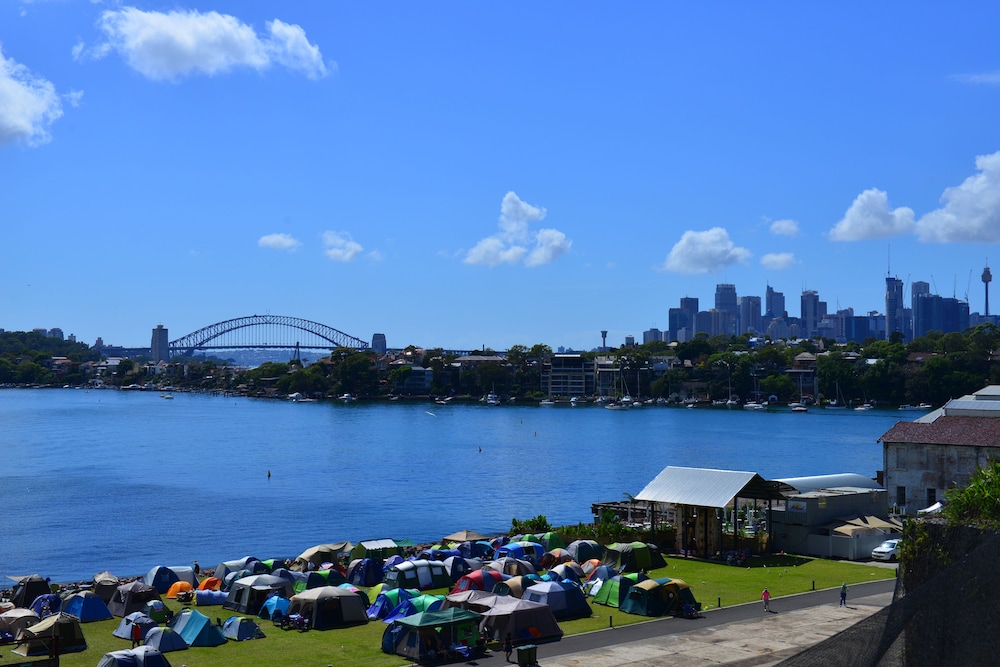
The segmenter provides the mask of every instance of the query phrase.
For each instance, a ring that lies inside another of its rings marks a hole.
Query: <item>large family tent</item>
[[[274,592],[285,597],[290,597],[293,592],[293,586],[288,580],[272,575],[262,574],[249,576],[236,580],[231,587],[226,601],[222,608],[233,610],[240,613],[252,614],[259,610],[265,599]]]
[[[678,579],[661,578],[646,580],[633,585],[629,590],[625,600],[620,604],[620,611],[627,613],[648,616],[662,616],[677,610],[682,603],[697,604],[688,584]]]
[[[40,595],[51,593],[49,581],[36,574],[24,576],[9,576],[8,578],[16,582],[10,599],[16,607],[28,608],[33,601]]]
[[[263,618],[270,620],[274,618],[275,613],[282,615],[286,614],[290,605],[290,600],[278,595],[268,597],[261,606],[257,616]]]
[[[265,637],[259,625],[250,618],[237,616],[232,616],[223,623],[222,632],[225,637],[229,640],[238,641],[244,641],[263,638]]]
[[[570,543],[566,548],[575,561],[582,564],[588,560],[603,558],[605,548],[597,542],[592,540],[577,540]]]
[[[534,540],[530,539],[531,536],[526,536],[527,540],[539,543],[543,546],[545,550],[552,550],[558,548],[565,548],[566,544],[558,534],[552,531],[550,531],[540,535],[536,536]]]
[[[416,588],[420,590],[425,590],[450,586],[452,582],[443,563],[439,561],[415,560],[413,561],[405,561],[391,567],[385,574],[383,583],[385,588]]]
[[[350,542],[336,543],[320,544],[305,550],[289,565],[288,569],[303,572],[314,569],[320,569],[324,563],[338,563],[340,554],[351,550],[352,546]]]
[[[91,591],[82,591],[74,594],[67,599],[63,606],[63,612],[75,617],[81,622],[93,622],[111,619],[113,616],[104,601],[95,593]]]
[[[473,647],[478,639],[477,626],[481,618],[479,614],[458,608],[451,608],[446,610],[420,613],[396,620],[385,629],[382,640],[382,652],[398,655],[414,662],[423,663],[439,661],[447,657],[446,651],[453,646]]]
[[[599,588],[594,592],[593,599],[595,603],[617,608],[625,599],[631,586],[639,582],[649,578],[637,573],[630,573],[632,574],[617,575],[603,582]]]
[[[456,582],[463,576],[472,571],[478,570],[482,568],[482,562],[478,560],[468,559],[461,556],[452,556],[443,560],[447,572],[452,582]]]
[[[161,594],[167,593],[171,585],[179,581],[185,581],[195,588],[199,583],[191,567],[181,566],[157,566],[150,569],[143,578],[144,583],[153,587]]]
[[[495,551],[494,560],[500,560],[506,558],[512,558],[529,561],[534,568],[537,568],[544,553],[545,549],[542,545],[536,542],[520,541],[522,542],[513,542],[500,547]]]
[[[18,643],[13,652],[23,656],[29,656],[50,655],[50,644],[53,638],[57,638],[58,650],[59,654],[77,652],[86,650],[87,646],[79,621],[74,617],[61,613],[52,615],[27,628],[22,629],[17,636]]]
[[[364,604],[358,595],[348,590],[336,587],[329,586],[307,590],[292,597],[288,614],[298,614],[308,619],[312,629],[321,630],[367,623],[368,619]]]
[[[501,573],[491,569],[479,569],[462,576],[451,589],[450,593],[458,593],[467,590],[475,590],[492,591],[494,586],[504,579]]]
[[[93,578],[94,585],[93,590],[106,604],[110,601],[115,591],[121,583],[118,577],[114,575],[109,571],[105,571],[95,574]]]
[[[495,602],[496,594],[484,591],[473,590],[469,590],[458,593],[449,594],[445,599],[441,607],[442,610],[454,607],[456,607],[480,613],[487,610],[492,607]]]
[[[282,571],[286,574],[272,576],[280,576],[293,582],[293,591],[297,593],[308,589],[331,585],[338,585],[342,583],[346,583],[347,579],[338,570],[332,569],[326,569],[322,570],[316,570],[305,573],[294,573],[287,570]]]
[[[573,583],[549,581],[538,583],[526,588],[521,598],[533,602],[540,602],[549,606],[557,620],[591,617],[592,611],[581,588]]]
[[[138,625],[141,631],[140,637],[144,639],[150,630],[157,627],[157,623],[151,618],[140,612],[133,612],[124,617],[112,634],[116,637],[129,640],[132,638],[132,631],[133,625]]]
[[[155,627],[148,632],[144,640],[145,645],[149,646],[163,653],[181,650],[187,650],[189,647],[182,637],[172,628]]]
[[[645,571],[665,567],[666,563],[656,546],[648,543],[635,541],[630,543],[616,543],[608,545],[603,562],[616,568],[621,572],[632,572]]]
[[[510,556],[502,556],[485,564],[483,569],[488,569],[496,571],[509,576],[514,576],[532,574],[536,574],[536,569],[531,561]]]
[[[238,573],[248,568],[247,565],[260,559],[250,556],[245,556],[243,558],[221,562],[214,570],[213,576],[225,582],[226,576],[232,573]]]
[[[563,634],[550,607],[546,604],[498,595],[492,608],[483,613],[481,628],[486,635],[493,639],[502,641],[509,632],[514,644],[529,644],[559,641]]]
[[[218,646],[226,643],[226,638],[222,635],[221,628],[213,624],[208,617],[196,610],[185,610],[176,616],[173,622],[172,627],[184,640],[190,647],[209,647]]]
[[[358,543],[351,552],[351,556],[352,560],[371,558],[383,561],[393,555],[402,555],[404,551],[394,540],[386,538],[373,540],[365,540]]]
[[[115,651],[104,654],[96,667],[171,667],[170,663],[160,651],[148,646],[140,646],[133,649]]]
[[[371,587],[376,585],[382,581],[383,577],[383,571],[380,563],[377,559],[371,558],[359,558],[352,561],[347,569],[346,580],[352,584],[359,586]]]
[[[29,609],[23,608],[15,608],[0,614],[0,630],[12,636],[16,636],[20,630],[35,624],[40,620],[38,615]]]
[[[135,611],[141,611],[147,602],[154,599],[159,600],[160,596],[156,589],[140,581],[135,581],[130,583],[119,585],[108,604],[108,608],[114,616],[123,617]]]

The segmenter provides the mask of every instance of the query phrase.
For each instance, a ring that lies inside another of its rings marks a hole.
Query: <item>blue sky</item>
[[[148,346],[152,327],[162,323],[174,338],[223,319],[266,313],[316,320],[366,340],[383,331],[390,344],[469,349],[539,343],[590,350],[607,328],[609,345],[653,327],[667,329],[667,310],[689,295],[712,307],[716,283],[735,283],[739,295],[764,295],[766,283],[785,293],[789,312],[797,316],[801,290],[817,290],[830,309],[883,310],[886,270],[908,282],[925,279],[942,296],[969,296],[972,311],[982,311],[980,272],[1000,239],[1000,67],[995,35],[999,10],[989,3],[666,3],[571,3],[115,2],[3,0],[0,11],[0,328],[59,327],[86,342]]]

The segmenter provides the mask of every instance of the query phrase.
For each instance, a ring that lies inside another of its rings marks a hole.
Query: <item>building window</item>
[[[896,491],[896,506],[903,508],[906,504],[906,486],[897,486]]]
[[[932,488],[928,488],[926,491],[926,506],[929,507],[933,505],[937,502],[936,497],[936,489]]]

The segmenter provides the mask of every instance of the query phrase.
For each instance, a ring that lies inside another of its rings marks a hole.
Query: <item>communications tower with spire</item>
[[[987,262],[987,265],[984,269],[981,277],[985,290],[985,316],[988,318],[990,314],[989,305],[989,284],[992,279],[991,272]]]

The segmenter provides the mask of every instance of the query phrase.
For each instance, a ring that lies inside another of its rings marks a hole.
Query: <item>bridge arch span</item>
[[[302,347],[315,349],[322,348],[348,347],[361,350],[370,347],[367,342],[321,323],[294,317],[274,315],[254,315],[226,320],[204,327],[168,343],[171,354],[189,355],[198,350],[213,349],[224,349],[238,347],[294,347],[297,343],[290,345],[286,343],[275,344],[229,345],[211,345],[232,332],[246,329],[293,330],[304,332],[329,344],[329,345],[306,345]]]

